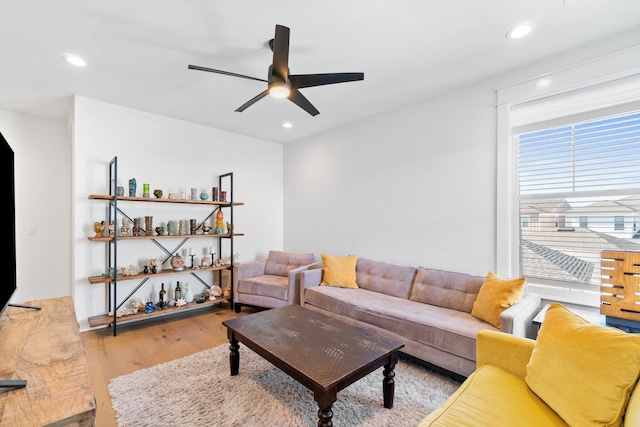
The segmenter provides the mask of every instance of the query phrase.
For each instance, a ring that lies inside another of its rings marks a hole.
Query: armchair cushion
[[[546,314],[530,360],[527,366],[525,380],[528,386],[570,425],[583,426],[620,426],[628,401],[640,374],[640,336],[636,334],[628,334],[614,328],[589,323],[560,304],[552,303]]]
[[[290,253],[278,251],[270,251],[265,265],[264,274],[269,275],[284,276],[288,276],[290,271],[304,265],[312,264],[316,261],[316,257],[314,253]]]

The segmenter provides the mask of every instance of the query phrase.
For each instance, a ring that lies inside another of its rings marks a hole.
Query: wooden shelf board
[[[162,270],[158,273],[144,273],[129,276],[120,274],[117,277],[118,281],[123,281],[132,280],[162,276],[180,274],[193,273],[211,271],[228,270],[231,265],[226,265],[222,266],[218,266],[190,269],[192,268],[186,268],[181,271],[175,271],[171,269],[166,269]],[[104,276],[90,276],[88,279],[91,284],[112,282],[113,278],[110,276]]]
[[[189,238],[210,237],[228,238],[232,236],[229,234],[221,234],[212,233],[208,234],[196,234],[174,235],[164,235],[160,236],[156,235],[148,236],[118,236],[118,241],[125,240],[159,239],[174,238],[172,239],[181,238]],[[88,240],[93,241],[100,241],[109,242],[114,240],[114,238],[109,236],[104,236],[102,237],[88,237]],[[233,233],[233,236],[244,236],[244,233]]]
[[[225,201],[197,200],[184,199],[152,198],[123,196],[118,197],[118,201],[160,202],[161,203],[175,203],[192,204],[209,205],[230,206],[231,202]],[[94,194],[89,195],[89,199],[104,200],[115,200],[114,196],[110,195]],[[244,202],[234,202],[233,206],[240,206],[244,205]]]
[[[157,317],[165,316],[214,306],[229,302],[224,298],[214,300],[207,300],[202,303],[193,302],[181,307],[170,307],[160,310],[155,310],[151,313],[146,313],[142,310],[135,314],[119,317],[116,320],[118,325],[126,323],[145,320]],[[91,327],[105,326],[112,325],[114,320],[112,315],[105,314],[89,317],[88,322]]]

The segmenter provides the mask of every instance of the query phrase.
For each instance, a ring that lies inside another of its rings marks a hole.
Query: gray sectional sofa
[[[401,352],[466,378],[476,369],[476,334],[483,329],[498,330],[497,328],[471,315],[472,308],[485,277],[419,267],[401,266],[360,258],[356,265],[356,282],[360,288],[354,289],[322,285],[323,268],[309,269],[300,273],[300,300],[302,306],[403,341],[405,345]],[[501,314],[500,331],[519,336],[535,338],[537,329],[532,320],[541,308],[541,298],[537,295],[526,292],[520,301],[508,308]]]

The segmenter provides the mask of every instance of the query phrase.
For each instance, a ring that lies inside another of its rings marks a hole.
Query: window
[[[640,44],[572,65],[566,63],[561,67],[496,89],[497,151],[496,208],[496,273],[506,277],[514,277],[522,271],[521,258],[531,253],[529,270],[542,277],[528,280],[530,290],[549,300],[596,307],[600,304],[599,289],[592,280],[585,280],[588,274],[569,275],[556,263],[540,256],[541,251],[549,249],[561,258],[568,255],[586,262],[581,264],[587,269],[592,266],[591,278],[598,277],[597,267],[599,263],[594,249],[588,254],[575,250],[579,241],[583,249],[589,248],[589,240],[576,240],[586,232],[600,236],[596,244],[617,238],[636,246],[640,241],[640,204],[633,198],[640,198],[640,188],[632,170],[637,154],[638,142],[617,146],[586,141],[587,134],[596,135],[598,121],[640,113]],[[552,130],[561,141],[548,142],[546,170],[530,171],[528,192],[520,193],[519,138],[546,131],[545,139],[553,140]],[[524,233],[547,227],[548,232],[550,224],[554,227],[552,234],[566,242],[559,247],[536,246],[535,235],[530,234],[523,239]],[[625,230],[614,230],[614,216],[625,216]],[[525,208],[529,226],[523,229],[520,220]],[[538,180],[549,174],[550,181],[532,183],[536,173]],[[558,228],[555,216],[564,216],[564,226]],[[625,172],[610,175],[618,166],[624,166]],[[530,240],[529,248],[522,246],[521,240]],[[574,161],[574,155],[576,163],[567,168],[567,160]],[[554,171],[552,161],[558,162]],[[557,277],[549,277],[554,270]],[[551,148],[559,149],[554,155]],[[618,122],[620,130],[625,126]]]
[[[624,223],[634,223],[640,215],[640,111],[624,114],[594,119],[515,135],[517,143],[518,196],[520,232],[520,250],[519,261],[520,273],[532,283],[575,291],[600,293],[600,251],[605,250],[640,250],[640,238]]]

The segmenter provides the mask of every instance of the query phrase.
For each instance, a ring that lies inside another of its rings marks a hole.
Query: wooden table
[[[394,396],[394,369],[398,359],[398,353],[404,344],[297,305],[271,309],[222,322],[227,328],[231,352],[230,356],[231,376],[238,375],[240,363],[239,343],[242,343],[314,393],[314,400],[319,404],[318,427],[332,427],[332,407],[339,391],[384,365],[382,384],[384,408],[392,408]]]
[[[18,307],[7,307],[0,321],[0,380],[26,380],[26,387],[8,391],[0,391],[0,426],[49,426],[53,427],[64,426],[86,427],[95,425],[96,404],[88,373],[88,368],[79,332],[73,301],[71,296],[27,302],[23,304],[42,308],[38,310]]]

